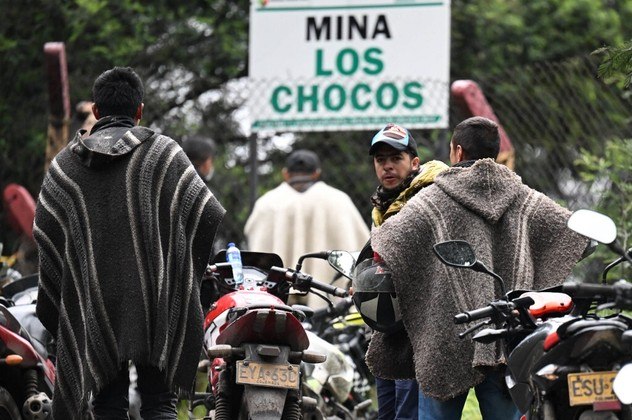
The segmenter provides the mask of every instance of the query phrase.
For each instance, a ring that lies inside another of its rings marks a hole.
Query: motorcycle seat
[[[624,322],[614,319],[579,319],[562,325],[558,328],[557,332],[560,337],[567,337],[580,332],[586,329],[592,328],[607,329],[618,329],[622,331],[628,330],[629,326]]]

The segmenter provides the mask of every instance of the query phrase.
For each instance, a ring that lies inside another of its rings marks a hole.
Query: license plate
[[[568,374],[567,382],[568,386],[570,406],[590,404],[597,402],[617,401],[612,385],[617,372],[613,371],[607,371],[603,372],[577,373]]]
[[[236,383],[241,384],[245,384],[268,387],[295,389],[299,389],[299,366],[292,364],[281,365],[249,361],[237,361]]]

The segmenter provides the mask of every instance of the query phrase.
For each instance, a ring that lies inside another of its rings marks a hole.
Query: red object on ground
[[[28,191],[23,187],[17,184],[8,184],[3,191],[3,206],[6,211],[9,223],[16,232],[21,235],[23,234],[33,239],[33,224],[35,213],[35,201]]]

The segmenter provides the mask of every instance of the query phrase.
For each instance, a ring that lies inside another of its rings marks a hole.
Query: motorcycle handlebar
[[[470,311],[465,312],[455,315],[454,320],[455,324],[461,324],[480,319],[492,316],[494,313],[494,309],[491,305],[486,307],[477,309]]]
[[[455,315],[454,320],[455,324],[462,324],[468,322],[490,317],[497,313],[503,313],[507,314],[517,308],[527,308],[535,303],[532,297],[527,296],[514,299],[511,301],[501,300],[493,302],[489,305],[483,308],[476,309]]]
[[[593,297],[598,296],[609,297],[615,297],[617,292],[616,291],[616,286],[600,284],[589,284],[570,283],[562,285],[562,291],[576,297]]]
[[[311,287],[329,294],[333,295],[337,297],[344,298],[348,296],[348,292],[346,290],[324,283],[316,280],[312,278],[311,281]]]
[[[309,289],[314,289],[339,297],[343,298],[348,296],[348,292],[345,290],[316,280],[310,276],[297,271],[286,268],[272,267],[270,270],[271,273],[276,273],[281,275],[291,283],[297,286],[299,285],[303,287],[307,286],[306,290]]]

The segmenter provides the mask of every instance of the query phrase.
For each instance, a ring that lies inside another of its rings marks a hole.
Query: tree
[[[594,194],[598,196],[598,200],[595,210],[599,211],[612,217],[618,228],[618,240],[622,245],[623,249],[628,249],[632,235],[632,221],[630,215],[632,215],[632,174],[630,170],[630,161],[632,157],[632,139],[611,139],[606,142],[604,155],[596,155],[587,150],[582,150],[581,156],[576,162],[583,180],[593,186]],[[628,279],[632,270],[627,264],[621,264],[618,270],[613,270],[610,274],[610,280]],[[595,257],[601,262],[600,267],[602,268],[614,259],[611,250],[600,249]]]
[[[147,89],[145,123],[176,138],[187,132],[201,132],[213,136],[219,146],[221,168],[214,183],[230,214],[235,214],[232,231],[238,235],[248,210],[249,171],[246,139],[236,115],[244,104],[247,91],[230,87],[240,84],[248,73],[247,64],[249,0],[196,0],[184,2],[157,0],[152,2],[93,0],[25,0],[18,2],[0,0],[3,17],[0,27],[0,60],[4,77],[0,78],[0,188],[10,182],[19,182],[36,196],[43,176],[43,156],[47,118],[47,88],[44,76],[43,44],[50,41],[64,41],[67,50],[72,104],[90,98],[91,83],[100,72],[115,65],[131,65],[145,80]],[[524,133],[524,126],[510,121],[510,116],[501,114],[523,94],[516,81],[528,79],[521,74],[523,66],[585,54],[605,45],[619,45],[632,30],[632,3],[624,0],[473,0],[452,0],[451,78],[473,78],[482,82],[485,91],[510,133]],[[376,185],[366,150],[370,132],[298,134],[294,136],[297,147],[311,146],[323,157],[326,180],[348,192],[361,207]],[[562,131],[574,134],[583,130],[576,117],[567,118],[565,104],[544,99],[550,97],[545,85],[529,86],[528,91],[538,92],[539,111],[550,117],[543,121],[542,132],[547,133],[566,119]],[[261,157],[259,179],[263,188],[273,184],[282,164],[283,150],[270,146],[276,133],[259,137]],[[561,164],[552,157],[542,160],[537,153],[554,151],[556,135],[529,140],[519,152],[525,157],[519,170],[537,162],[547,167]],[[423,140],[427,156],[444,159],[448,133],[415,130],[415,138]],[[579,78],[576,85],[583,99],[595,95]],[[623,111],[608,112],[619,119]],[[548,174],[537,177],[546,181]]]
[[[246,141],[232,115],[238,105],[213,92],[219,91],[231,80],[245,76],[247,69],[248,0],[218,0],[177,2],[165,0],[151,2],[88,0],[27,0],[18,3],[0,0],[3,17],[0,27],[0,59],[3,76],[0,80],[0,188],[13,181],[26,187],[33,196],[37,196],[43,175],[47,119],[48,94],[44,69],[43,45],[50,41],[64,41],[66,47],[72,105],[91,98],[91,85],[100,72],[117,65],[133,66],[145,81],[147,105],[143,122],[176,138],[185,132],[200,131],[215,138],[221,148]],[[7,240],[4,224],[0,232],[0,242]]]
[[[604,56],[601,64],[599,68],[599,76],[605,79],[610,79],[621,82],[624,88],[629,88],[632,81],[632,40],[628,40],[623,45],[616,47],[606,47],[596,50],[595,53]]]

